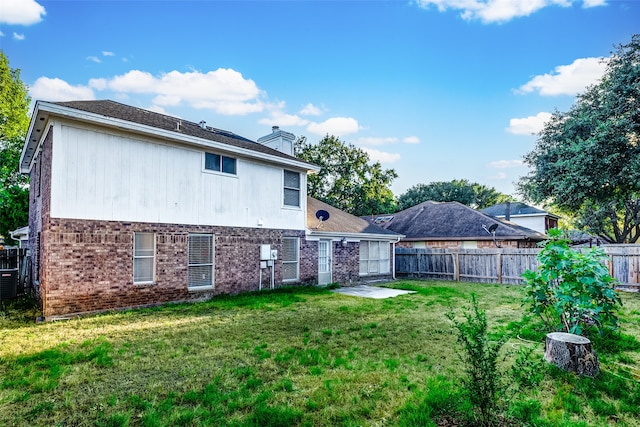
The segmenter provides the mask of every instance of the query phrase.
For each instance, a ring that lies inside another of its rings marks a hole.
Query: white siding
[[[545,215],[535,216],[531,216],[511,216],[511,222],[515,223],[519,225],[539,232],[546,235],[545,226]]]
[[[305,229],[306,197],[301,197],[302,206],[298,209],[283,208],[283,168],[274,165],[262,164],[237,157],[237,175],[203,172],[203,150],[160,144],[137,137],[105,132],[99,129],[86,129],[59,122],[54,129],[51,212],[52,217],[86,219],[250,227],[257,227],[260,220],[265,228]],[[301,186],[306,189],[306,180],[303,172]]]

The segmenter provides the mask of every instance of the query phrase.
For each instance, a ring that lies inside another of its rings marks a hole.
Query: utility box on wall
[[[260,259],[261,261],[270,260],[271,258],[271,245],[267,244],[262,244],[260,247]]]
[[[271,248],[271,245],[267,244],[262,244],[260,247],[260,260],[262,261],[277,260],[277,250]]]

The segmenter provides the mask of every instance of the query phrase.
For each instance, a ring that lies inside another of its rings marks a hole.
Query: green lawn
[[[559,426],[640,425],[640,346],[634,337],[640,338],[640,294],[623,294],[622,337],[616,341],[594,341],[603,372],[597,379],[578,378],[535,363],[542,357],[543,345],[533,321],[523,321],[522,287],[430,281],[398,281],[389,285],[419,292],[379,301],[339,295],[319,288],[288,288],[275,291],[219,298],[203,303],[172,305],[48,323],[33,323],[36,313],[29,305],[14,304],[0,313],[0,425],[15,426],[297,426],[398,426],[429,425],[431,417],[443,416],[466,407],[457,385],[464,369],[457,357],[456,337],[445,314],[468,304],[471,294],[475,292],[481,308],[486,311],[492,333],[513,333],[505,348],[503,368],[512,387],[506,397],[505,414],[515,419],[512,425]],[[509,369],[519,348],[534,348],[532,366],[543,378],[538,386],[519,391]]]

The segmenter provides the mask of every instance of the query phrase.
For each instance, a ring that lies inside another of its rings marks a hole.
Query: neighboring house
[[[531,248],[546,238],[543,234],[515,224],[493,218],[458,202],[437,202],[427,201],[394,214],[363,217],[371,223],[405,236],[398,245],[402,247],[425,248],[454,248],[465,249],[502,247],[507,248]]]
[[[10,232],[10,235],[13,240],[18,241],[18,248],[28,248],[29,234],[29,226],[25,226]]]
[[[494,205],[481,210],[481,212],[494,217],[515,223],[521,226],[546,234],[549,229],[558,228],[558,221],[560,217],[538,208],[536,208],[520,202],[508,202]]]
[[[29,244],[32,255],[33,274],[40,296],[44,316],[48,319],[111,309],[208,298],[214,295],[256,290],[282,283],[327,283],[337,281],[353,282],[377,278],[392,278],[391,269],[360,270],[360,261],[371,261],[371,255],[363,252],[364,242],[396,242],[399,236],[381,229],[333,228],[332,217],[319,229],[306,221],[310,214],[315,216],[316,202],[306,197],[307,174],[319,171],[319,167],[272,148],[220,129],[109,101],[37,102],[35,106],[20,162],[21,172],[30,174]],[[267,144],[287,150],[292,144],[293,135],[275,128],[265,139]]]

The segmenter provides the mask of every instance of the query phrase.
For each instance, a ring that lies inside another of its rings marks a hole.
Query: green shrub
[[[457,334],[457,341],[461,346],[463,351],[459,353],[460,358],[463,363],[466,376],[463,383],[469,399],[479,415],[479,423],[483,426],[489,426],[494,425],[498,412],[502,393],[504,389],[501,373],[498,368],[498,357],[501,349],[508,338],[507,334],[500,336],[497,341],[489,341],[486,314],[479,309],[475,295],[471,296],[472,307],[463,307],[464,322],[457,321],[453,312],[449,312],[446,316],[452,322]]]
[[[584,253],[570,248],[568,240],[562,238],[562,232],[553,228],[549,233],[550,239],[545,242],[543,250],[538,255],[540,266],[536,272],[528,270],[523,274],[526,284],[525,304],[530,304],[530,311],[540,317],[550,330],[584,335],[589,329],[594,328],[599,331],[605,328],[617,329],[618,321],[615,311],[622,303],[614,288],[617,281],[610,275],[605,263],[607,257],[601,248],[594,248]]]

